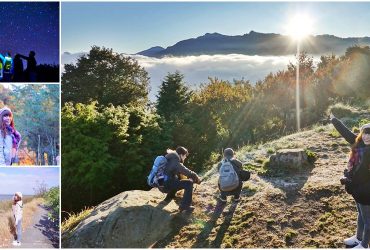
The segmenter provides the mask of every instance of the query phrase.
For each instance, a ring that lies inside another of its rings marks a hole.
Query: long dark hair
[[[363,131],[360,131],[360,132],[357,136],[355,140],[355,144],[354,142],[351,147],[350,158],[352,158],[353,157],[355,153],[357,148],[358,148],[360,144],[363,140],[362,139]]]
[[[178,154],[184,155],[188,156],[189,154],[188,150],[184,147],[182,146],[180,146],[176,148],[177,155]]]
[[[10,127],[14,129],[12,130],[15,130],[14,119],[13,121],[13,116],[12,112],[11,112],[7,110],[6,110],[2,112],[0,116],[0,128],[2,132],[3,138],[5,138],[7,133],[7,130],[6,125],[7,124],[3,123],[3,117],[8,114],[11,118]]]

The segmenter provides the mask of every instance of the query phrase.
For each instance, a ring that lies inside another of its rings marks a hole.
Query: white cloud
[[[35,186],[36,188],[38,183],[45,182],[48,188],[59,185],[59,170],[57,169],[50,170],[50,168],[29,168],[31,169],[23,168],[15,168],[13,169],[7,169],[6,173],[0,173],[0,194],[12,194],[17,191],[19,191],[25,194],[33,194]]]
[[[208,83],[208,77],[216,77],[225,80],[241,79],[250,80],[251,83],[261,80],[271,72],[275,73],[280,70],[286,69],[288,64],[295,61],[294,56],[252,56],[237,54],[230,54],[228,55],[205,55],[195,56],[175,57],[155,58],[138,55],[129,55],[134,58],[146,69],[149,74],[151,91],[149,96],[151,100],[155,100],[155,96],[163,79],[169,72],[173,73],[177,70],[184,74],[186,83],[191,87],[196,87],[203,83]],[[75,62],[77,58],[72,55],[82,55],[78,53],[62,57],[62,64]]]

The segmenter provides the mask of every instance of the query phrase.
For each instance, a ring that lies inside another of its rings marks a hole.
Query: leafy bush
[[[337,138],[341,137],[340,133],[335,129],[332,129],[329,133],[329,135],[335,138]]]
[[[60,206],[59,199],[59,186],[55,187],[53,187],[48,190],[44,195],[44,199],[46,200],[46,205],[50,207],[51,207],[52,211],[49,215],[49,219],[52,221],[54,221],[58,220],[59,216],[59,210]]]
[[[353,117],[355,112],[356,112],[354,108],[352,106],[345,104],[341,103],[337,103],[329,107],[328,111],[332,113],[338,118],[349,117]]]
[[[314,152],[308,149],[305,149],[305,153],[307,154],[308,160],[309,163],[312,164],[317,160],[317,154]]]

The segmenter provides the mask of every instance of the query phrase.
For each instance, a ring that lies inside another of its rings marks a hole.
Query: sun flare
[[[312,18],[309,15],[305,14],[297,14],[291,18],[288,22],[286,28],[287,34],[296,40],[301,40],[311,34],[312,34],[313,22]]]

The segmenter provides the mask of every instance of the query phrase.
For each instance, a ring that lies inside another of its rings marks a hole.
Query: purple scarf
[[[21,140],[21,136],[19,132],[10,126],[7,126],[6,128],[9,134],[11,135],[12,139],[13,148],[18,149],[19,144]]]

